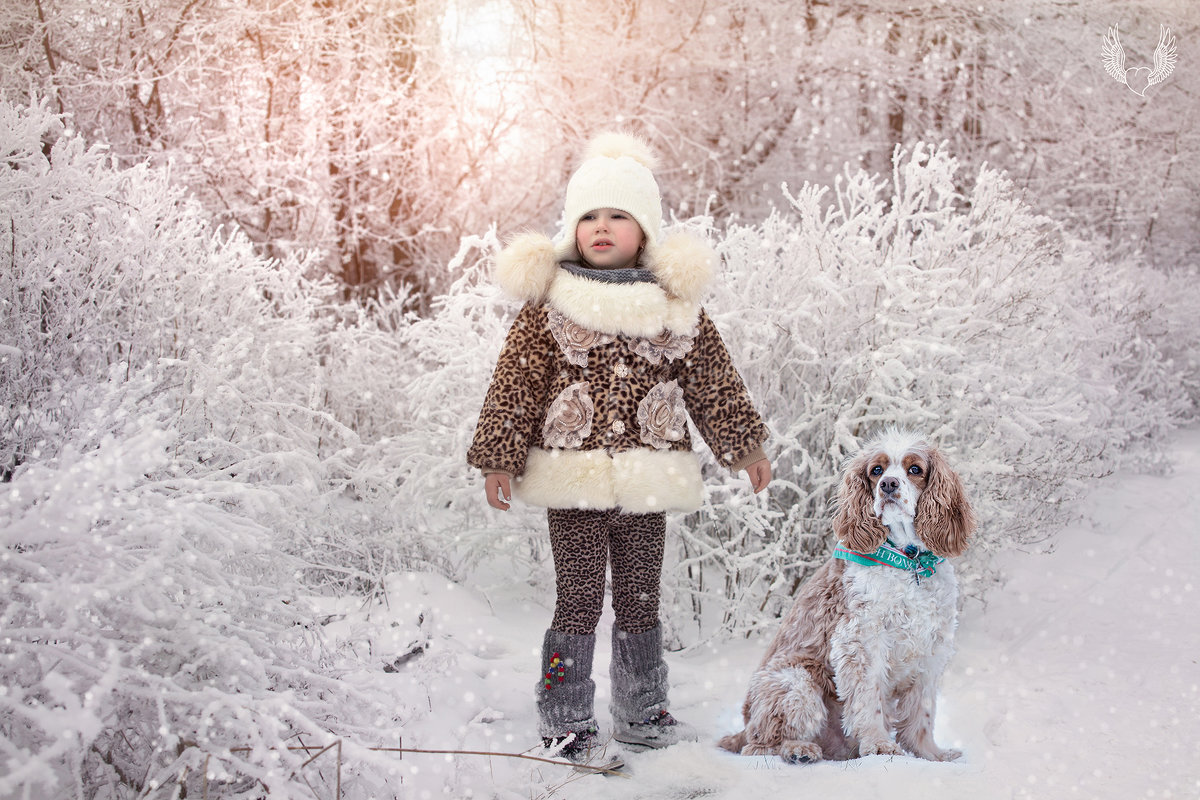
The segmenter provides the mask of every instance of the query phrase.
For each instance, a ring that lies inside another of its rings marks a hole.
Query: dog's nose
[[[894,477],[890,477],[880,480],[879,487],[882,492],[888,495],[894,494],[898,490],[900,485],[898,479]]]

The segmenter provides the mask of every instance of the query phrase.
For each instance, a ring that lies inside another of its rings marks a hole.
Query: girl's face
[[[639,224],[626,212],[609,208],[602,208],[586,213],[578,222],[576,232],[576,245],[581,256],[590,266],[600,269],[616,269],[635,266],[645,238]]]

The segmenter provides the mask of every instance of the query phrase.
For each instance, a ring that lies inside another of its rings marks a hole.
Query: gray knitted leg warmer
[[[596,728],[593,708],[595,684],[591,677],[595,639],[595,635],[578,635],[546,630],[541,659],[542,668],[536,691],[540,735],[544,737],[559,737],[571,732],[581,734],[586,730]]]
[[[663,657],[661,625],[642,633],[630,634],[613,627],[611,667],[612,691],[611,711],[614,721],[639,722],[667,707],[668,681],[668,669]]]
[[[661,626],[639,634],[628,634],[614,627],[611,671],[613,690],[612,705],[614,739],[630,746],[656,748],[668,747],[680,741],[694,741],[698,738],[694,729],[677,721],[667,710],[668,670],[663,657]]]

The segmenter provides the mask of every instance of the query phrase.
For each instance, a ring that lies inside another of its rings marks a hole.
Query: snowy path
[[[846,763],[788,766],[773,758],[741,758],[715,749],[711,740],[736,727],[746,682],[764,643],[736,643],[717,651],[670,657],[674,712],[700,729],[705,741],[629,757],[630,778],[576,777],[564,768],[498,758],[410,767],[400,794],[513,798],[559,797],[596,799],[881,797],[897,800],[939,798],[1200,798],[1200,627],[1196,620],[1200,525],[1186,502],[1200,482],[1200,429],[1181,432],[1171,451],[1175,469],[1170,476],[1118,475],[1103,480],[1085,502],[1082,521],[1062,533],[1052,554],[1008,553],[1000,561],[1010,581],[985,604],[968,604],[960,623],[959,648],[944,681],[938,720],[939,742],[965,751],[960,763],[934,764],[906,758],[874,757]],[[429,701],[440,723],[429,720],[406,732],[406,740],[430,739],[466,748],[522,750],[535,737],[529,673],[546,611],[523,599],[488,592],[492,604],[471,610],[496,616],[468,627],[451,623],[442,647],[473,675],[467,688],[457,681]],[[597,653],[598,712],[606,725],[607,647]],[[468,643],[487,628],[487,647]]]

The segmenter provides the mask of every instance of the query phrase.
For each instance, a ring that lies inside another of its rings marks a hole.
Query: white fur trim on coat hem
[[[548,450],[531,447],[523,475],[517,477],[513,485],[514,495],[526,504],[551,508],[619,508],[626,513],[646,513],[668,511],[691,512],[703,504],[703,481],[695,454],[689,451],[670,451],[632,450],[611,455],[603,450]]]

